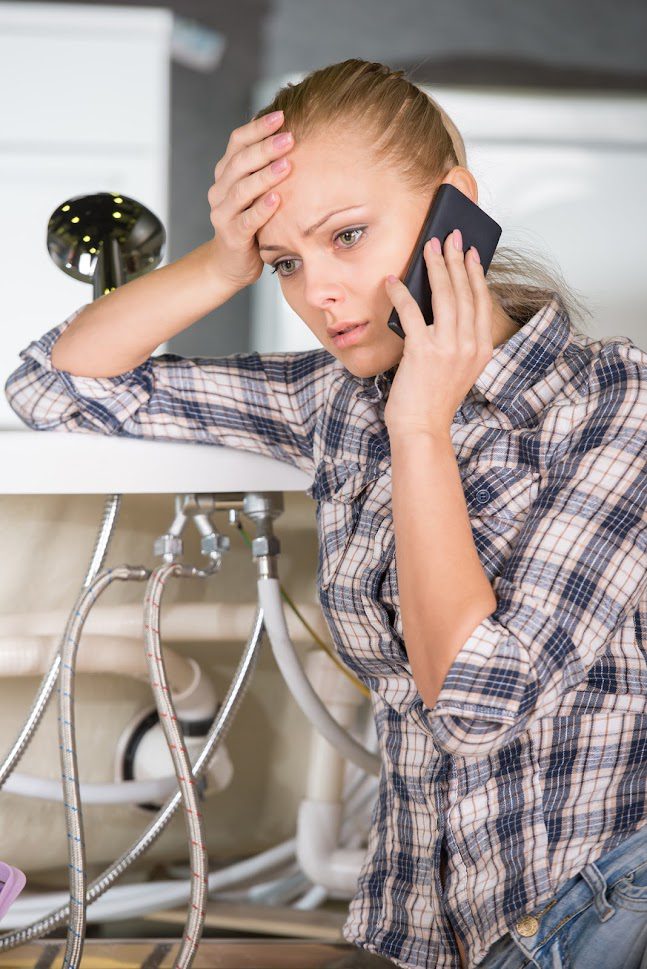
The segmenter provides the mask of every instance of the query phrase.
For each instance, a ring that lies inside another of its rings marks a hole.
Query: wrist
[[[387,425],[387,429],[391,443],[425,441],[429,440],[442,442],[451,441],[451,431],[450,427],[441,426],[419,425],[413,425],[409,423],[405,425],[391,424]]]
[[[213,309],[226,302],[242,288],[222,273],[220,269],[216,249],[216,241],[215,237],[200,245],[194,252],[199,253],[207,293],[212,293]]]

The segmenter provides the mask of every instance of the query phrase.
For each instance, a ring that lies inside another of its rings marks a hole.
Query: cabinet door
[[[18,351],[93,297],[91,286],[66,276],[50,259],[46,245],[47,222],[54,209],[69,197],[105,191],[118,192],[136,198],[159,215],[168,231],[169,96],[171,12],[160,10],[95,9],[54,4],[0,4],[0,90],[5,92],[0,109],[0,206],[3,228],[0,234],[0,275],[3,281],[0,338],[0,377],[2,384],[19,363]],[[0,427],[23,426],[1,394],[0,399]]]

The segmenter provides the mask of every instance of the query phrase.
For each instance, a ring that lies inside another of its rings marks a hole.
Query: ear
[[[441,184],[448,183],[452,185],[468,197],[476,204],[478,204],[478,185],[472,173],[466,168],[462,166],[454,166],[445,176]]]

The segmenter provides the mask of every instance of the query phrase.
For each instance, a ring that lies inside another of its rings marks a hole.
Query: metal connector
[[[170,563],[180,558],[183,552],[183,540],[178,536],[168,533],[158,537],[154,543],[154,554],[163,558],[164,562]]]

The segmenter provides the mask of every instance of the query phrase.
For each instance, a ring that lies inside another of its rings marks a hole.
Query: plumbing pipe
[[[189,894],[188,882],[189,872],[187,866],[181,866],[181,876],[174,880],[154,881],[112,886],[90,906],[87,921],[96,924],[146,915],[153,912],[186,904]],[[216,900],[229,889],[247,882],[281,866],[290,865],[295,860],[296,838],[291,838],[252,857],[213,872],[209,876],[209,897]],[[24,893],[15,903],[4,922],[15,928],[29,926],[33,919],[41,919],[49,907],[65,903],[68,897],[64,892]],[[312,897],[310,907],[316,907],[318,895],[324,901],[324,892],[320,886],[313,886],[303,897],[302,902],[318,887],[320,891]],[[342,843],[344,843],[353,820],[349,818],[342,823]],[[348,797],[356,800],[362,789],[357,783],[348,793]],[[180,870],[179,866],[167,866],[167,868]],[[354,889],[345,895],[350,898]],[[293,907],[301,907],[298,901]]]
[[[259,602],[264,614],[266,628],[276,662],[294,698],[312,725],[323,734],[329,742],[341,752],[343,756],[369,773],[378,774],[380,762],[378,757],[357,741],[337,723],[319,699],[304,671],[290,638],[281,602],[279,582],[277,578],[262,577],[257,580]]]
[[[79,648],[76,671],[83,673],[108,673],[129,676],[143,682],[148,682],[147,668],[142,649],[142,636],[134,637],[88,634],[84,632]],[[48,669],[59,647],[60,633],[54,635],[9,635],[0,637],[0,678],[21,676],[40,675]],[[182,692],[188,689],[195,680],[195,670],[190,660],[179,654],[167,649],[164,655],[170,682],[174,691]]]
[[[328,892],[322,886],[314,885],[303,894],[302,897],[295,902],[292,907],[298,910],[308,911],[319,907],[328,897]]]
[[[172,907],[186,903],[189,893],[188,880],[166,880],[113,886],[92,904],[88,914],[88,920],[98,923],[143,915],[168,907]],[[278,866],[294,860],[296,841],[292,838],[251,858],[233,864],[210,874],[208,880],[210,896],[246,881]],[[42,913],[51,906],[64,904],[68,899],[67,892],[51,892],[32,894],[23,892],[20,898],[16,900],[6,918],[11,925],[18,928],[29,925],[30,920],[42,918]]]
[[[364,852],[339,848],[343,807],[342,800],[346,762],[324,737],[313,730],[311,741],[306,782],[306,795],[299,808],[297,824],[297,860],[312,883],[332,893],[347,893],[355,889]],[[323,703],[342,728],[347,729],[353,725],[362,698],[325,653],[310,653],[306,661],[306,670],[313,687]]]
[[[343,849],[338,848],[343,806],[339,803],[310,800],[306,798],[300,804],[297,821],[297,857],[303,870],[313,884],[320,885],[332,893],[341,893],[345,898],[356,890],[360,869],[367,853],[363,850]]]
[[[41,720],[58,679],[61,657],[60,659],[60,648],[49,669],[40,684],[34,702],[25,722],[6,757],[0,765],[0,789],[13,771],[24,754]],[[90,564],[84,580],[82,588],[86,588],[91,584],[101,568],[106,556],[121,502],[121,495],[111,495],[106,498],[104,506],[101,525],[98,532]],[[61,628],[66,628],[69,618],[67,613],[56,629],[57,634]]]
[[[163,802],[178,787],[175,775],[153,777],[145,780],[122,781],[117,783],[80,783],[80,795],[83,804],[134,804]],[[6,781],[3,790],[18,795],[33,798],[64,802],[64,793],[60,781],[25,774],[14,773]]]
[[[141,712],[126,729],[117,745],[115,783],[81,783],[81,799],[89,804],[122,804],[161,803],[176,789],[177,784],[161,727],[151,728],[138,744],[134,764],[134,780],[124,780],[121,771],[123,751],[143,716]],[[195,660],[165,649],[164,657],[176,707],[183,722],[213,720],[217,707],[217,699],[212,682]],[[141,637],[137,640],[124,637],[90,636],[83,634],[79,647],[76,672],[97,673],[103,672],[130,675],[144,683],[149,681]],[[0,677],[40,674],[48,669],[58,646],[58,638],[46,636],[6,638],[0,642]],[[18,795],[63,802],[63,792],[59,781],[32,775],[14,773],[4,784],[4,791]],[[221,791],[227,787],[233,777],[233,765],[224,745],[218,749],[208,769],[211,792]],[[204,741],[204,734],[199,737],[186,737],[185,742],[195,761]]]
[[[226,695],[210,730],[199,758],[193,768],[194,779],[201,777],[218,745],[224,737],[248,687],[253,672],[255,668],[264,630],[262,610],[257,609],[254,625]],[[95,902],[120,876],[135,861],[158,839],[172,818],[179,805],[181,795],[178,790],[151,821],[141,836],[114,862],[89,885],[86,897],[87,904]],[[68,918],[70,907],[69,896],[65,896],[65,901],[55,910],[20,929],[0,936],[0,951],[16,947],[50,932]]]
[[[67,969],[77,969],[82,957],[86,925],[86,893],[87,877],[83,825],[78,776],[74,715],[74,665],[84,623],[95,601],[115,579],[140,581],[148,577],[149,571],[143,567],[122,566],[100,572],[79,595],[71,612],[61,641],[58,701],[58,726],[61,773],[64,796],[63,800],[67,833],[68,867],[71,906],[63,962]]]
[[[188,897],[188,880],[190,873],[188,866],[167,865],[165,870],[176,873],[174,879],[113,886],[92,904],[88,912],[88,922],[99,923],[143,915],[166,908],[184,904]],[[272,870],[289,866],[291,871],[295,859],[296,839],[292,838],[255,855],[209,874],[209,897],[215,900],[228,890],[244,884]],[[33,918],[40,919],[50,906],[63,904],[69,896],[62,892],[26,892],[12,906],[10,924],[15,927],[27,926]],[[366,796],[367,783],[376,784],[372,778],[365,776],[347,787],[347,806],[354,802],[361,809]],[[342,844],[346,841],[355,821],[352,816],[345,819],[342,825]]]
[[[168,747],[161,724],[157,722],[141,736],[134,751],[131,763],[131,774],[135,781],[123,781],[124,755],[118,751],[115,760],[115,779],[120,787],[125,783],[148,783],[157,778],[169,779],[173,766]],[[205,772],[205,786],[202,792],[205,797],[225,790],[233,779],[234,767],[226,747],[223,743],[218,747]],[[206,731],[199,736],[191,736],[183,735],[183,741],[192,764],[196,762],[205,740]],[[139,799],[133,803],[161,805],[172,790],[178,786],[174,774],[172,786],[166,785],[165,790],[153,796]],[[132,737],[134,727],[142,722],[141,713],[136,720],[123,735],[122,740]],[[211,719],[216,714],[214,709]]]
[[[318,698],[342,729],[347,731],[355,724],[358,708],[363,705],[363,697],[352,684],[340,671],[328,655],[321,651],[313,651],[306,656],[304,664],[305,672]],[[313,731],[310,747],[306,785],[306,796],[316,800],[340,802],[342,798],[347,760],[318,731]]]
[[[130,765],[127,777],[139,781],[169,776],[174,767],[162,726],[159,722],[153,723],[145,732],[141,733],[142,723],[152,711],[140,711],[123,730],[116,747],[115,755],[114,778],[116,782],[124,782],[126,757]],[[192,657],[183,657],[186,672],[187,668],[192,679],[181,693],[172,691],[172,699],[177,715],[183,726],[183,740],[193,764],[196,760],[203,746],[205,736],[216,714],[218,702],[212,682],[197,662]],[[217,749],[206,770],[206,786],[203,792],[205,796],[225,789],[232,780],[234,768],[226,748],[223,743]],[[160,805],[169,792],[168,788],[163,797],[146,798],[135,803]],[[144,660],[143,651],[139,642],[139,652]],[[164,649],[165,668],[168,651]]]
[[[231,642],[246,641],[258,607],[255,603],[196,602],[192,603],[169,603],[163,608],[164,642]],[[141,606],[138,602],[129,604],[99,605],[93,608],[84,629],[84,638],[93,635],[124,637],[141,641]],[[59,638],[68,618],[67,612],[62,609],[43,612],[0,614],[0,644],[4,637],[41,636],[55,636]],[[321,610],[316,603],[307,602],[296,605],[309,624],[321,638],[326,639],[329,635]],[[296,642],[311,643],[312,637],[297,618],[290,612],[287,618],[291,639]]]
[[[182,796],[182,806],[188,838],[189,861],[191,868],[190,897],[180,949],[174,963],[173,969],[191,969],[204,927],[208,889],[208,861],[203,820],[191,763],[178,722],[178,711],[171,697],[165,670],[160,633],[162,596],[166,582],[173,576],[208,578],[211,572],[171,561],[155,568],[149,577],[144,604],[144,628],[145,650],[154,698],[173,763]]]

